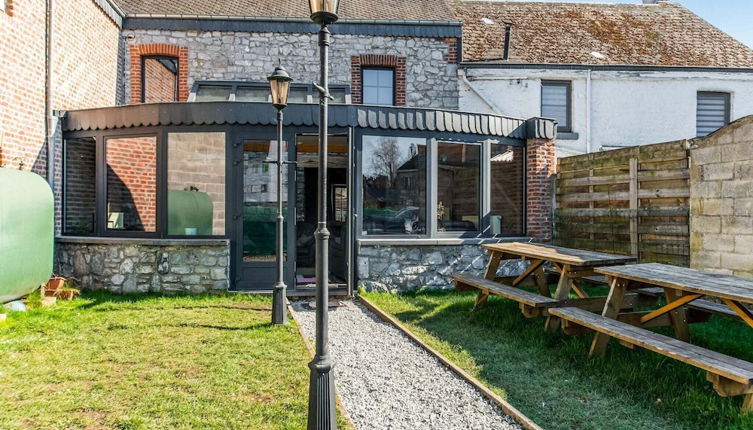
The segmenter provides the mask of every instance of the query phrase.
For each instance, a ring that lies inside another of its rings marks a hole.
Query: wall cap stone
[[[104,244],[121,245],[126,244],[156,246],[229,246],[229,239],[166,239],[144,238],[99,237],[73,236],[57,236],[56,243],[94,244]]]
[[[360,247],[365,246],[405,246],[409,247],[414,246],[449,246],[478,245],[492,243],[515,242],[523,241],[528,243],[533,239],[529,237],[506,237],[504,238],[422,238],[418,239],[414,238],[407,239],[391,238],[387,239],[381,238],[358,239],[356,244]]]

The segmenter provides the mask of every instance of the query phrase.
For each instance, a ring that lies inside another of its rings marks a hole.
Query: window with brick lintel
[[[372,54],[366,54],[351,57],[352,104],[376,104],[402,106],[406,106],[406,58],[392,55]]]
[[[131,103],[148,103],[178,101],[186,101],[189,94],[187,82],[188,70],[188,48],[169,44],[143,44],[130,46],[130,75]]]

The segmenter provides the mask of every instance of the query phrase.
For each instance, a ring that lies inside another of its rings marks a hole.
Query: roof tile
[[[661,2],[655,5],[492,1],[474,1],[452,0],[455,18],[463,21],[463,56],[465,61],[480,61],[501,62],[506,22],[513,23],[509,62],[541,64],[594,64],[627,65],[736,67],[753,67],[753,50],[713,26],[682,6],[671,2]]]

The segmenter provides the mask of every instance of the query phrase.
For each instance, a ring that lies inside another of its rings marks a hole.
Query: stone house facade
[[[76,0],[75,8],[56,1],[51,12],[23,0],[13,0],[13,9],[0,20],[16,20],[12,25],[49,29],[51,62],[43,68],[45,45],[35,40],[39,61],[25,62],[33,84],[0,83],[18,92],[1,106],[29,106],[19,100],[34,90],[34,106],[18,120],[2,140],[1,161],[11,168],[31,168],[48,177],[57,197],[57,271],[80,280],[84,287],[122,292],[198,292],[247,289],[263,291],[272,268],[268,255],[245,255],[249,243],[267,236],[249,229],[265,230],[266,200],[258,202],[258,195],[272,196],[270,183],[244,185],[247,169],[269,157],[274,121],[267,99],[267,77],[280,60],[294,79],[298,98],[285,112],[289,156],[303,159],[317,126],[311,83],[319,80],[316,29],[298,3],[285,0],[279,10],[256,2],[224,5],[223,13],[209,12],[212,1],[194,0],[173,4],[127,0]],[[357,0],[345,8],[341,21],[332,27],[330,86],[343,96],[336,101],[331,129],[344,143],[337,147],[346,215],[339,226],[338,283],[349,294],[357,287],[384,289],[448,286],[448,271],[480,271],[486,262],[478,244],[508,240],[551,239],[551,175],[554,171],[554,122],[458,112],[462,25],[444,3],[420,0],[374,15],[373,0]],[[401,158],[402,177],[396,179],[362,174],[372,161],[363,158],[364,147],[373,144],[424,148],[423,167]],[[376,70],[389,71],[392,81],[376,85],[379,92],[389,87],[389,106],[368,106],[367,89],[375,86],[365,73]],[[300,166],[287,174],[288,195],[312,196],[303,182],[309,168]],[[208,206],[208,222],[178,215],[171,209],[187,203]],[[415,191],[417,179],[424,177],[416,203],[388,202],[398,180],[406,193]],[[307,275],[295,266],[304,257],[291,255],[285,273],[291,287]],[[306,239],[292,222],[288,232],[288,249],[302,248]],[[293,206],[287,219],[304,220]],[[45,111],[51,119],[60,110],[45,134]],[[51,13],[53,25],[45,25],[44,13]],[[79,37],[79,28],[91,28],[84,37]],[[20,53],[0,61],[19,61]],[[47,164],[48,151],[56,162]]]

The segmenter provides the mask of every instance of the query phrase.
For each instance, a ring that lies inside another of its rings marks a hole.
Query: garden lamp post
[[[333,365],[328,349],[328,309],[329,295],[328,286],[329,282],[328,253],[329,232],[327,228],[327,173],[328,141],[328,104],[331,97],[328,86],[328,60],[330,41],[330,33],[327,26],[337,21],[340,0],[309,0],[311,19],[321,26],[318,36],[318,42],[320,50],[320,82],[314,85],[319,92],[320,105],[318,158],[319,162],[318,179],[318,217],[316,235],[316,353],[314,359],[309,363],[310,373],[309,405],[307,430],[328,430],[337,429],[335,402],[335,389]]]
[[[283,165],[286,164],[282,159],[283,133],[283,110],[287,105],[288,94],[292,79],[282,66],[278,66],[268,78],[270,85],[273,106],[277,109],[277,159],[272,163],[277,165],[277,208],[276,231],[276,259],[277,281],[273,288],[273,298],[272,321],[273,325],[282,325],[287,323],[286,300],[286,285],[284,281],[283,258],[283,237],[284,221],[282,199],[283,173]]]

